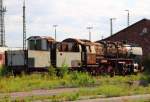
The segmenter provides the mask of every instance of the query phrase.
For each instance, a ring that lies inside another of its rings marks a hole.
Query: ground
[[[112,100],[120,102],[132,102],[134,99],[134,102],[149,102],[150,100],[150,88],[149,79],[150,79],[149,75],[141,74],[137,75],[121,76],[109,77],[111,76],[91,76],[86,73],[71,73],[73,74],[68,74],[63,77],[59,78],[60,77],[54,77],[47,75],[36,75],[38,74],[30,75],[25,75],[14,77],[0,77],[0,102],[10,101],[25,102],[35,101],[41,102],[45,101],[47,102],[51,101],[58,102],[66,101],[93,102],[112,102]]]

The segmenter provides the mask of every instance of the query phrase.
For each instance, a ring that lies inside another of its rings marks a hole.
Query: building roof
[[[150,44],[150,20],[148,19],[143,19],[135,23],[120,31],[109,37],[102,40],[103,41],[117,41],[124,42],[133,46],[133,45],[136,46],[138,45],[139,46],[143,48],[143,52],[144,56],[150,55],[150,46],[149,48]]]
[[[122,30],[121,30],[118,32],[102,40],[106,40],[119,34],[120,33],[125,31],[132,27],[133,27],[138,24],[143,22],[148,23],[150,23],[150,20],[145,18],[141,20],[136,22],[136,23],[133,24],[127,27]]]

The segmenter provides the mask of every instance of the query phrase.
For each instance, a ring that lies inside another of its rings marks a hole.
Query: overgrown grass
[[[5,66],[0,66],[0,77],[8,76],[13,75],[11,68],[3,67]]]
[[[150,87],[133,87],[125,86],[108,85],[104,85],[94,88],[82,88],[78,91],[77,92],[65,93],[60,94],[52,96],[40,96],[26,97],[22,99],[17,99],[16,98],[16,102],[18,100],[18,102],[22,100],[24,100],[26,102],[38,100],[43,101],[45,100],[55,102],[72,101],[79,100],[83,98],[81,97],[88,96],[93,96],[93,97],[98,95],[99,97],[101,96],[102,98],[107,97],[126,96],[125,95],[143,94],[150,93]],[[3,99],[4,101],[4,99],[11,100],[9,97],[7,97]],[[137,102],[145,102],[144,100],[140,100]],[[127,102],[128,102],[128,100],[124,101]]]
[[[143,79],[144,80],[148,80],[149,78],[149,76],[145,76],[142,74],[137,74],[139,75],[135,75],[123,76],[117,76],[113,77],[105,76],[100,76],[97,78],[101,83],[102,84],[122,84],[133,81],[137,81]]]
[[[6,69],[1,70],[0,73],[2,73],[0,79],[0,93],[6,93],[22,91],[29,91],[39,89],[51,89],[65,87],[77,87],[81,89],[78,92],[68,93],[59,94],[54,96],[34,97],[29,97],[25,99],[22,100],[24,101],[39,100],[43,99],[44,100],[46,99],[51,100],[54,102],[71,101],[75,100],[80,99],[81,96],[94,96],[101,95],[107,97],[122,96],[126,95],[141,94],[145,94],[150,93],[150,87],[149,83],[146,87],[138,85],[133,85],[135,84],[131,82],[141,81],[141,80],[145,82],[150,82],[150,75],[146,75],[142,74],[126,76],[117,76],[113,77],[107,76],[99,76],[95,77],[91,76],[87,73],[75,72],[68,72],[67,66],[65,66],[60,70],[60,74],[56,72],[55,68],[51,68],[47,74],[36,74],[28,75],[22,74],[21,76],[17,76],[15,77],[11,75],[9,76],[3,76],[5,71]],[[4,99],[9,100],[11,98],[7,97]],[[17,99],[15,102],[19,100],[21,99]],[[84,87],[89,87],[87,88],[82,88]],[[55,74],[59,74],[58,76]]]
[[[106,97],[110,97],[121,96],[130,95],[139,94],[143,94],[150,93],[150,86],[148,87],[141,87],[143,86],[137,87],[124,86],[126,85],[123,86],[117,85],[104,85],[100,86],[94,89],[88,90],[90,89],[81,89],[79,93],[82,95],[85,95],[86,97],[88,91],[88,95],[102,95]]]
[[[91,84],[95,84],[95,82],[96,80],[91,76],[85,73],[75,73],[77,72],[70,74],[64,76],[63,78],[50,76],[46,74],[40,75],[35,74],[31,75],[24,75],[15,77],[11,76],[12,77],[6,77],[0,78],[0,92],[9,92],[24,91],[28,91],[38,89],[50,89],[62,87],[79,87],[86,86]]]
[[[26,91],[34,90],[39,89],[51,89],[63,87],[86,87],[91,86],[91,87],[96,85],[98,86],[102,86],[107,89],[113,91],[113,90],[115,86],[119,88],[122,87],[131,85],[130,84],[130,82],[142,80],[149,81],[149,76],[144,76],[141,74],[137,75],[125,76],[127,77],[121,76],[116,76],[112,78],[108,76],[101,76],[93,77],[88,74],[89,73],[72,72],[72,73],[64,75],[63,78],[54,76],[50,76],[49,74],[39,74],[25,75],[19,76],[13,77],[15,76],[5,77],[1,77],[0,80],[0,92],[3,93],[11,92]],[[119,89],[118,89],[115,91],[123,91]],[[110,86],[113,86],[109,89],[108,89],[110,84]]]

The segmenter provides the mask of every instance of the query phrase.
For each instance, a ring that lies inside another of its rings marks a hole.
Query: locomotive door
[[[86,46],[87,51],[86,56],[87,54],[87,65],[96,65],[96,53],[94,47],[95,46]]]
[[[52,66],[55,67],[56,67],[56,53],[57,45],[59,44],[55,43],[50,46],[50,49],[51,53],[50,51],[51,56],[50,57]]]
[[[91,46],[87,45],[86,46],[82,46],[82,52],[83,50],[82,55],[82,59],[83,65],[87,67],[89,65],[95,65],[96,63],[96,53],[94,47],[95,46]]]

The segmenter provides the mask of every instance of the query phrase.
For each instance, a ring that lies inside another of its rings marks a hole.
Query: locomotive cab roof
[[[77,39],[73,38],[69,38],[64,40],[61,42],[65,42],[76,43],[83,45],[94,45],[94,43],[88,40],[84,39]]]
[[[32,36],[27,39],[28,40],[39,40],[42,39],[40,40],[45,39],[49,42],[56,42],[52,37],[48,36]]]

